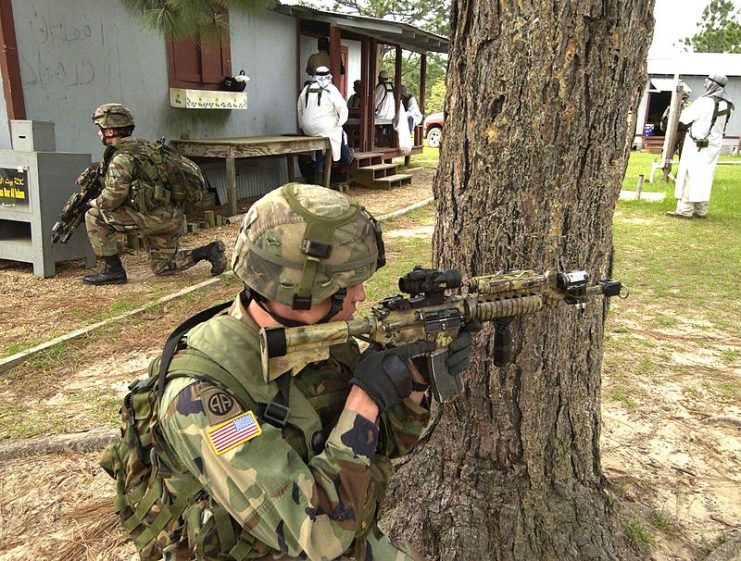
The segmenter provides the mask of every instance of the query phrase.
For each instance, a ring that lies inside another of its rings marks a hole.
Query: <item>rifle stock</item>
[[[427,368],[434,398],[443,403],[461,391],[460,380],[448,373],[445,363],[448,346],[469,322],[495,322],[495,341],[500,347],[495,356],[496,366],[505,366],[511,359],[510,339],[507,327],[512,318],[534,313],[544,308],[562,304],[584,308],[589,298],[596,296],[614,296],[627,297],[627,292],[618,280],[605,279],[594,285],[588,285],[589,275],[583,271],[537,273],[532,271],[516,271],[476,277],[469,280],[466,295],[460,294],[461,283],[459,272],[417,268],[399,280],[399,288],[412,297],[399,295],[384,299],[373,307],[369,315],[359,319],[288,328],[282,327],[262,328],[261,333],[262,365],[268,380],[289,369],[297,372],[310,363],[328,359],[331,346],[344,343],[354,337],[383,346],[391,345],[398,346],[422,340],[434,341],[437,349],[428,356]]]
[[[82,221],[91,201],[99,196],[102,190],[99,170],[94,166],[89,166],[80,174],[75,183],[80,186],[80,190],[72,194],[63,207],[59,219],[52,228],[51,241],[54,246],[57,242],[66,243]]]

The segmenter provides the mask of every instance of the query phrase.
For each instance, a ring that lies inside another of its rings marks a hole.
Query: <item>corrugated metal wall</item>
[[[238,160],[236,166],[237,198],[259,197],[280,186],[287,182],[287,171],[284,158],[267,160]],[[226,169],[224,163],[211,163],[200,165],[210,185],[216,190],[219,204],[226,204],[227,197]]]

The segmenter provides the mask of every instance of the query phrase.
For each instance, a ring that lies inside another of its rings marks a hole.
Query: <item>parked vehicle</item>
[[[434,113],[426,117],[423,122],[423,133],[429,147],[435,148],[439,147],[442,138],[444,115],[442,111],[437,113]]]

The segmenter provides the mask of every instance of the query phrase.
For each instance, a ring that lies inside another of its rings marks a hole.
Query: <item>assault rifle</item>
[[[82,221],[91,201],[98,197],[102,190],[99,169],[92,164],[81,173],[75,183],[81,187],[79,191],[71,195],[63,207],[59,219],[53,226],[51,238],[52,246],[58,242],[66,243]]]
[[[495,322],[495,349],[494,361],[497,366],[504,366],[511,361],[511,338],[508,327],[513,318],[536,312],[546,307],[564,304],[583,309],[590,297],[597,296],[626,298],[628,293],[618,280],[604,279],[590,286],[587,271],[549,272],[542,274],[527,270],[474,277],[467,282],[467,295],[460,294],[463,283],[460,273],[455,270],[439,270],[417,267],[399,280],[399,290],[405,294],[386,298],[373,307],[369,315],[359,319],[296,327],[271,327],[260,330],[263,371],[269,374],[290,368],[297,371],[310,363],[328,359],[331,346],[347,342],[352,337],[383,346],[392,345],[397,346],[422,340],[434,341],[436,349],[427,356],[427,369],[433,395],[441,404],[458,394],[462,388],[459,378],[449,374],[445,361],[449,344],[470,321]]]

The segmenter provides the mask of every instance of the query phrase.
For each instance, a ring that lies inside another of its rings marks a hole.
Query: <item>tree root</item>
[[[701,422],[704,424],[719,424],[726,423],[734,425],[741,427],[741,419],[733,417],[727,416],[714,416],[703,419]]]
[[[739,561],[741,558],[741,531],[736,531],[730,536],[728,540],[713,551],[704,561]]]
[[[23,440],[0,444],[0,462],[16,458],[56,453],[63,451],[92,452],[103,448],[120,436],[120,431],[116,429],[94,429],[86,432],[63,435],[57,435]]]

